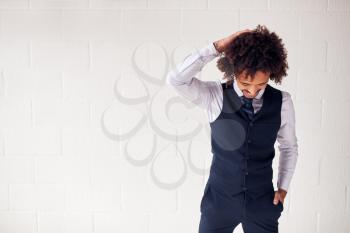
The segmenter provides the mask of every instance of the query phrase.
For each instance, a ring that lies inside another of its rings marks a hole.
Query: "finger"
[[[253,30],[249,29],[244,29],[246,30],[241,31],[241,33],[246,32],[251,32]]]
[[[250,32],[252,30],[248,29],[244,29],[246,30],[243,30],[239,32],[238,31],[238,35],[239,35],[246,32]]]
[[[277,192],[275,192],[274,201],[273,199],[273,204],[277,205],[279,200],[279,193]]]

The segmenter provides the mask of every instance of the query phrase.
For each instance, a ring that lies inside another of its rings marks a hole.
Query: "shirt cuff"
[[[204,47],[199,50],[199,53],[200,57],[215,57],[219,55],[220,54],[216,49],[213,43],[214,42],[211,42],[209,43]]]
[[[210,42],[212,43],[209,43],[208,48],[209,46],[210,54],[217,56],[221,54],[220,53],[219,50],[218,52],[214,45],[214,42]]]
[[[282,177],[278,180],[277,185],[277,187],[282,189],[288,191],[288,190],[290,183],[290,179],[286,177]]]

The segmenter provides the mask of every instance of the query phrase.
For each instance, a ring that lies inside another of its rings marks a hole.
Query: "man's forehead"
[[[248,77],[250,78],[239,78],[239,81],[242,82],[253,84],[259,84],[266,83],[269,79],[266,80],[266,78],[254,78]]]
[[[238,77],[239,81],[254,84],[259,84],[267,82],[269,79],[269,75],[271,75],[267,72],[256,71],[255,76],[253,77],[250,75],[246,75],[245,71],[243,74]]]

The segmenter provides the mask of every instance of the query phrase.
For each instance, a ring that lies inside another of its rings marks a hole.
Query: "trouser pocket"
[[[200,208],[201,212],[208,207],[208,203],[206,201],[208,194],[208,192],[210,188],[210,184],[208,181],[204,189],[203,194],[200,205]]]

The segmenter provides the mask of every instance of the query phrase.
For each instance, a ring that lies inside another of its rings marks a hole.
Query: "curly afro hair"
[[[287,75],[286,71],[289,67],[287,61],[287,52],[282,41],[274,32],[270,32],[266,27],[259,24],[254,30],[242,33],[237,36],[232,43],[221,55],[217,62],[218,69],[224,73],[223,79],[227,79],[227,83],[231,84],[234,78],[244,73],[246,78],[249,74],[252,78],[257,71],[268,73],[270,73],[270,79],[275,81],[276,84],[281,84],[282,78]]]

